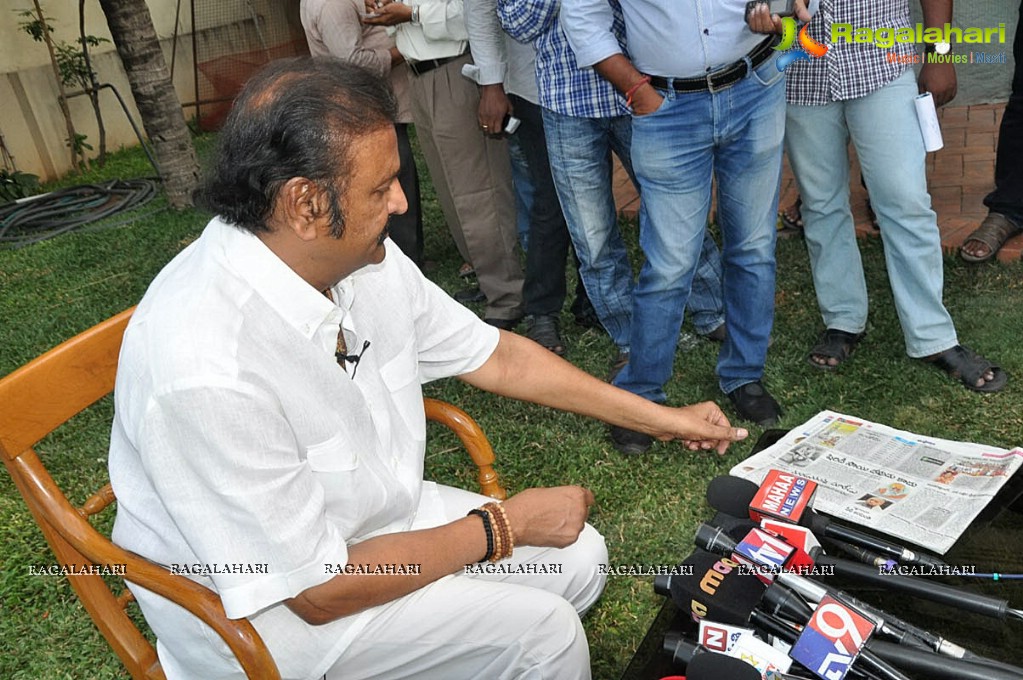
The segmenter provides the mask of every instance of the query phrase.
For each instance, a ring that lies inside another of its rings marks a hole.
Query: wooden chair
[[[129,309],[65,342],[0,380],[0,456],[56,557],[60,565],[126,565],[124,578],[178,603],[214,629],[228,645],[249,677],[269,680],[280,677],[274,661],[250,621],[227,619],[217,593],[119,547],[93,527],[88,519],[116,500],[109,482],[76,508],[53,480],[33,447],[45,436],[112,391],[123,332],[134,309]],[[134,678],[164,678],[155,649],[124,611],[133,598],[126,586],[116,595],[100,575],[77,575],[67,577],[95,624]],[[427,418],[451,427],[479,468],[478,479],[483,493],[501,500],[507,495],[493,467],[495,456],[480,426],[462,410],[439,400],[425,399]]]

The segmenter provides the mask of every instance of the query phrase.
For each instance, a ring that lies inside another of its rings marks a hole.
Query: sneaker
[[[771,427],[777,424],[781,416],[781,409],[776,400],[769,394],[760,381],[755,381],[741,386],[727,394],[740,417],[746,420],[751,421],[764,428]]]
[[[621,453],[628,455],[637,455],[642,454],[649,450],[653,443],[653,438],[646,434],[617,426],[611,426],[609,434],[610,439],[614,448]]]

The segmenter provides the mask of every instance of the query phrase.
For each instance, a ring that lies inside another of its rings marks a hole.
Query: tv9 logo
[[[808,668],[823,680],[842,680],[875,628],[874,623],[852,608],[829,596],[824,596],[790,652],[791,657]]]

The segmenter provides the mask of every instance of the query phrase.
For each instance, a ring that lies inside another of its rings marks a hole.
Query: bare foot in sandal
[[[789,229],[803,230],[803,222],[801,214],[801,197],[797,197],[795,201],[789,206],[779,212],[780,219],[785,227]]]
[[[808,359],[810,365],[822,370],[832,371],[848,359],[858,343],[864,337],[864,333],[852,333],[830,328],[822,332],[817,342],[811,350]]]
[[[982,222],[976,230],[969,235],[960,248],[960,255],[965,262],[976,263],[984,262],[993,258],[1008,239],[1022,232],[1023,226],[1017,224],[1002,214],[991,212]]]
[[[969,390],[988,393],[1000,391],[1008,381],[1008,374],[1002,369],[967,347],[961,345],[957,345],[945,351],[923,359],[947,373],[952,378],[958,380]]]

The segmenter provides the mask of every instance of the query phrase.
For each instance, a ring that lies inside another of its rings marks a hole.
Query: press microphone
[[[670,632],[665,635],[663,650],[671,655],[674,666],[686,668],[686,680],[760,680],[761,675],[753,666],[733,657],[711,651],[694,642],[686,639],[679,633]]]
[[[756,577],[740,572],[736,562],[726,557],[721,558],[698,549],[685,561],[693,566],[691,574],[671,578],[671,597],[679,607],[697,617],[735,625],[751,624],[759,628],[758,620],[776,613],[788,618],[800,619],[817,613],[789,591],[776,584],[767,589]],[[824,639],[827,644],[811,645],[811,650],[805,653],[803,659],[790,655],[802,664],[812,663],[819,655],[822,660],[809,668],[822,672],[842,666],[847,669],[858,657],[872,673],[888,680],[908,680],[906,676],[862,647],[869,633],[857,636],[847,632],[843,623],[843,631],[829,631],[836,633],[833,640]],[[860,615],[860,619],[871,631],[874,624]],[[854,650],[847,638],[858,640]],[[827,600],[825,606],[838,607]],[[765,597],[767,590],[772,590],[772,595]]]
[[[816,512],[804,502],[801,494],[788,516],[789,520],[807,527],[816,535],[840,540],[890,556],[904,562],[926,565],[947,566],[945,562],[933,557],[875,537],[871,535],[839,524]],[[716,510],[737,517],[745,517],[757,511],[752,509],[754,501],[763,488],[748,480],[730,476],[719,476],[710,481],[707,490],[707,503]],[[779,493],[784,493],[786,478],[777,479],[773,474],[767,480],[775,480],[772,488],[777,488]],[[789,482],[791,488],[782,503],[781,508],[798,490],[794,482]],[[787,475],[793,480],[802,479],[792,475]],[[775,518],[786,519],[785,515]]]

